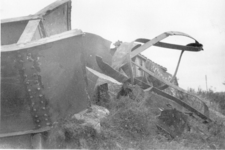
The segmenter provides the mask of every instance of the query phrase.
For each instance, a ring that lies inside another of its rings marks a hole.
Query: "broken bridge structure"
[[[0,137],[1,141],[12,141],[11,144],[17,144],[23,142],[24,145],[36,148],[45,147],[43,133],[49,131],[54,124],[60,121],[84,110],[90,107],[99,78],[104,74],[104,79],[113,78],[121,87],[123,83],[128,82],[134,85],[138,85],[147,93],[155,93],[156,95],[164,97],[167,101],[177,105],[184,110],[196,116],[203,122],[208,123],[212,122],[208,114],[208,109],[204,102],[198,97],[187,92],[178,86],[176,76],[182,54],[186,51],[193,52],[198,52],[202,50],[202,46],[196,39],[185,33],[172,31],[163,33],[152,39],[146,39],[140,38],[130,42],[119,42],[114,49],[110,48],[111,42],[95,34],[83,32],[80,30],[71,30],[71,0],[59,0],[33,15],[23,17],[1,20],[1,27],[1,96],[0,107],[1,111]],[[167,72],[165,67],[160,66],[144,56],[140,54],[152,46],[180,50],[181,54],[174,76]],[[183,36],[193,39],[194,43],[187,45],[180,45],[162,42],[160,41],[171,36]],[[164,125],[157,124],[158,127],[169,132]]]

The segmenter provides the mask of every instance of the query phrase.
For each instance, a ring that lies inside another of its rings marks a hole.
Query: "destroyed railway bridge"
[[[123,83],[129,80],[131,84],[137,84],[141,86],[146,93],[155,93],[160,96],[162,96],[170,102],[175,103],[187,111],[199,118],[203,122],[208,123],[212,121],[209,117],[207,107],[201,99],[195,95],[191,95],[178,86],[176,76],[181,57],[184,51],[194,52],[198,52],[202,50],[202,45],[194,38],[184,33],[171,31],[163,33],[152,39],[137,39],[131,42],[120,42],[114,49],[110,49],[111,42],[97,35],[83,32],[79,30],[71,30],[71,0],[59,0],[33,15],[23,17],[1,20],[1,27],[2,28],[1,37],[1,99],[0,103],[1,113],[0,137],[1,141],[7,140],[13,144],[17,144],[22,141],[34,148],[39,148],[43,146],[43,142],[42,133],[51,130],[52,125],[62,119],[70,116],[86,109],[90,104],[98,78],[100,78],[99,73],[114,79],[119,83]],[[171,49],[181,50],[181,54],[174,75],[169,74],[166,69],[140,54],[140,53],[152,46],[156,46]],[[178,35],[187,37],[193,39],[194,43],[185,46],[161,42],[160,41],[170,36],[176,36]],[[159,129],[168,130],[159,124],[158,124]]]

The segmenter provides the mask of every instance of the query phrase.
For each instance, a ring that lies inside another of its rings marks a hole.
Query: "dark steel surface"
[[[17,21],[13,22],[1,23],[1,45],[7,45],[17,43],[17,41],[18,41],[26,26],[28,22],[27,20],[23,21]]]
[[[124,81],[128,80],[128,77],[125,76],[120,73],[112,68],[109,64],[105,63],[101,57],[97,56],[96,55],[96,60],[103,73],[111,77],[120,82],[124,82]]]
[[[53,10],[52,10],[45,14],[47,15],[43,15],[43,25],[45,29],[46,35],[49,36],[57,34],[70,30],[71,29],[67,27],[70,26],[70,22],[68,22],[69,16],[68,11],[70,14],[70,10],[68,10],[72,8],[68,7],[67,3],[64,4],[58,7]]]
[[[1,53],[1,120],[0,133],[4,133],[29,129],[33,128],[34,125],[32,119],[30,111],[30,101],[29,103],[26,87],[23,81],[22,70],[18,68],[22,68],[22,65],[17,56],[17,52],[9,52],[7,53]]]
[[[206,120],[209,122],[213,121],[208,117],[203,114],[199,111],[189,105],[181,100],[162,91],[156,88],[154,88],[151,90],[155,93],[157,93],[157,94],[162,96],[177,103],[182,106],[188,110],[192,112],[201,118],[201,119]]]
[[[12,52],[2,52],[1,67],[1,120],[0,133],[6,133],[41,128],[50,125],[56,121],[63,119],[86,108],[88,104],[86,88],[86,80],[87,82],[84,58],[84,52],[85,50],[82,44],[82,35],[58,41],[41,45],[27,49],[23,49]]]
[[[105,62],[106,62],[111,65],[112,61],[112,56],[110,53],[110,46],[111,42],[97,35],[89,33],[85,33],[85,34],[82,38],[83,52],[84,50],[85,56],[85,62],[86,66],[95,70],[99,72],[103,72],[102,71],[99,67],[96,61],[96,56],[101,56]],[[92,98],[94,93],[94,88],[98,78],[87,71],[88,85],[88,91],[87,89],[90,98]]]

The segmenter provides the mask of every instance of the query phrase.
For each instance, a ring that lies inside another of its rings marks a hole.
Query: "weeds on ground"
[[[179,149],[183,150],[190,149],[200,149],[225,148],[224,144],[225,138],[225,133],[224,126],[215,126],[210,129],[210,134],[207,136],[201,134],[197,132],[186,132],[180,137],[175,138],[173,141],[169,141],[163,136],[157,133],[157,129],[155,125],[156,121],[156,116],[159,112],[158,108],[162,107],[166,104],[161,98],[152,95],[146,99],[144,99],[141,101],[137,101],[133,100],[128,97],[123,97],[119,99],[115,99],[107,102],[108,108],[111,114],[101,121],[101,132],[99,133],[91,127],[81,125],[73,120],[68,120],[58,125],[53,129],[49,135],[51,143],[55,145],[50,148],[72,148],[78,149],[82,148],[87,149]]]

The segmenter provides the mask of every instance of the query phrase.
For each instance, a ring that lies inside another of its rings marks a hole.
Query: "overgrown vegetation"
[[[168,140],[163,134],[159,134],[159,132],[156,126],[156,116],[158,116],[160,112],[159,108],[163,108],[166,102],[161,98],[155,95],[149,95],[149,97],[141,100],[137,100],[136,98],[132,99],[128,97],[123,97],[105,102],[108,104],[100,103],[109,109],[110,115],[101,121],[101,132],[99,133],[91,127],[87,126],[83,126],[74,120],[68,120],[55,126],[49,135],[49,142],[53,144],[51,148],[73,148],[77,149],[81,148],[88,149],[180,149],[184,150],[189,149],[225,149],[225,130],[223,125],[219,125],[214,123],[212,129],[211,127],[209,131],[209,135],[205,135],[201,131],[197,132],[196,131],[192,132],[185,132],[179,137],[177,137],[172,140]]]

